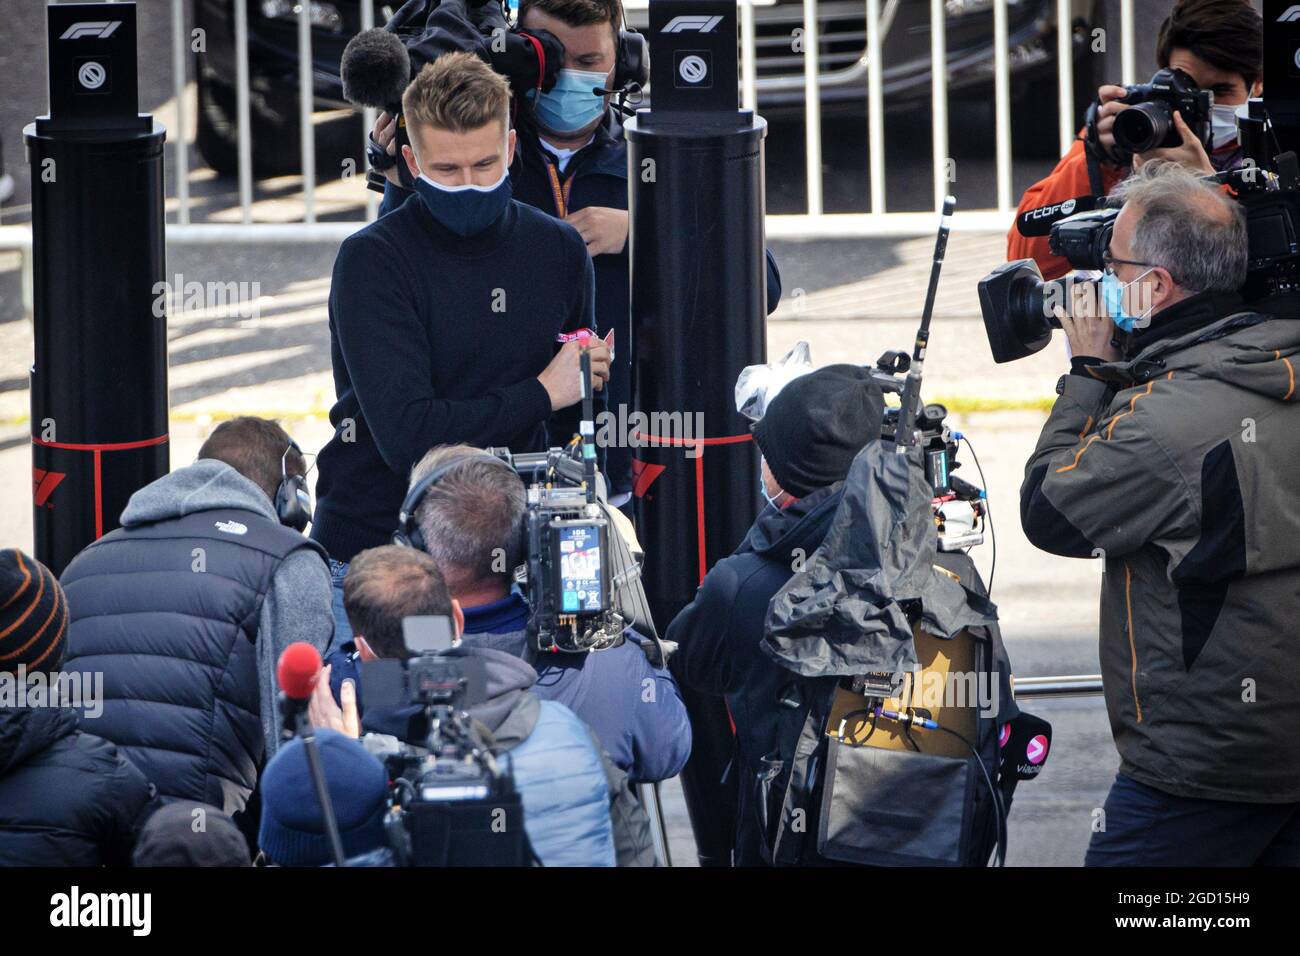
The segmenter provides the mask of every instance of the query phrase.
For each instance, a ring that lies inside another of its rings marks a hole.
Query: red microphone
[[[327,786],[312,727],[302,717],[319,679],[322,669],[322,657],[313,645],[305,642],[296,642],[287,646],[277,662],[277,681],[281,690],[280,707],[283,720],[282,740],[291,740],[301,728],[301,737],[315,791],[321,806],[326,831],[336,866],[345,866],[345,858],[332,801]]]
[[[322,659],[315,647],[306,642],[295,642],[286,647],[279,659],[277,666],[277,679],[280,689],[289,700],[304,701],[310,698],[314,690],[322,668]]]

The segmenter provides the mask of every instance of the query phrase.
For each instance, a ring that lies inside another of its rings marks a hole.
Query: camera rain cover
[[[868,672],[891,673],[896,684],[906,672],[920,668],[905,605],[920,606],[920,626],[929,633],[948,640],[966,628],[995,625],[997,606],[934,567],[937,544],[929,486],[926,482],[919,448],[898,455],[895,444],[874,439],[855,457],[844,485],[843,496],[823,543],[769,603],[762,649],[776,663],[804,677],[852,676]]]
[[[762,418],[768,405],[785,385],[794,379],[812,371],[809,343],[800,340],[780,361],[765,364],[748,366],[739,373],[735,388],[735,398],[737,411],[755,422]]]

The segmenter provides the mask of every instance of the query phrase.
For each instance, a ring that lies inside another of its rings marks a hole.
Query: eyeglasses
[[[1103,270],[1112,275],[1116,275],[1115,265],[1122,264],[1126,264],[1151,268],[1155,268],[1155,264],[1147,262],[1131,260],[1114,257],[1110,252],[1109,248],[1103,253],[1102,260]]]

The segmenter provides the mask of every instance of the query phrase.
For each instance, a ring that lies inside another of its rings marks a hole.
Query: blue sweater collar
[[[520,592],[514,591],[502,599],[472,608],[464,608],[465,624],[464,632],[468,634],[491,633],[501,633],[525,630],[527,625],[529,608]]]

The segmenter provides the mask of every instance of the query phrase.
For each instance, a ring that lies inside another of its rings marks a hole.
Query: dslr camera
[[[411,736],[422,736],[425,745],[416,748],[393,737],[367,734],[361,740],[384,764],[391,783],[385,826],[389,844],[401,866],[518,866],[530,863],[531,852],[523,826],[523,806],[510,771],[497,762],[487,731],[473,722],[464,709],[486,700],[487,675],[482,660],[450,655],[453,643],[451,621],[446,617],[409,617],[403,620],[404,643],[411,657],[405,661],[389,659],[366,662],[360,666],[362,693],[367,709],[382,708],[407,717]]]
[[[1243,166],[1212,179],[1227,186],[1246,214],[1248,253],[1247,278],[1240,291],[1245,301],[1261,312],[1276,312],[1300,293],[1300,161],[1294,151],[1281,152],[1263,100],[1251,100],[1249,117],[1238,117],[1239,139],[1248,158]],[[1095,297],[1098,279],[1070,275],[1057,280],[1045,281],[1032,258],[1005,262],[978,283],[981,312],[994,360],[1003,364],[1041,351],[1060,324],[1053,314],[1055,305],[1069,310],[1079,284]],[[1052,223],[1049,239],[1051,253],[1066,258],[1075,270],[1101,270],[1119,210],[1114,207],[1081,212]]]
[[[1181,137],[1174,123],[1173,114],[1177,111],[1208,151],[1211,136],[1213,92],[1199,89],[1192,78],[1182,70],[1165,68],[1157,71],[1149,83],[1126,86],[1127,94],[1118,101],[1131,106],[1115,115],[1113,129],[1115,149],[1108,156],[1100,143],[1097,125],[1099,104],[1095,103],[1089,108],[1086,126],[1087,143],[1094,153],[1120,165],[1127,165],[1135,154],[1159,148],[1175,147],[1181,144]]]

